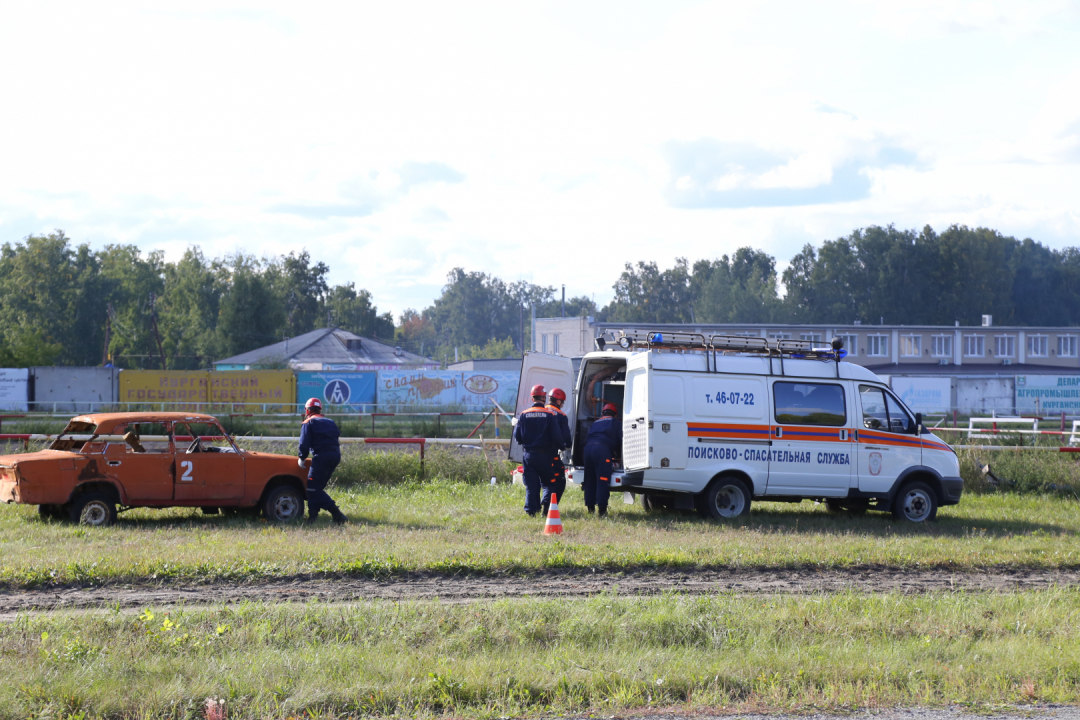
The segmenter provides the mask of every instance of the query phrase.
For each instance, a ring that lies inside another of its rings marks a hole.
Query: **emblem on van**
[[[879,475],[882,469],[882,453],[874,452],[869,454],[869,471],[871,475]]]

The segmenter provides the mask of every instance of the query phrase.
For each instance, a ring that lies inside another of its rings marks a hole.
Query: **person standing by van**
[[[588,434],[584,450],[585,463],[583,485],[586,506],[590,515],[597,507],[600,518],[606,516],[610,490],[609,484],[614,456],[621,451],[622,439],[622,428],[616,417],[618,412],[617,406],[612,403],[603,405],[602,416],[594,422]]]
[[[530,393],[534,404],[522,412],[518,418],[513,433],[514,440],[523,448],[523,478],[526,488],[526,502],[524,508],[527,515],[534,518],[541,509],[541,487],[552,480],[553,468],[552,459],[559,447],[561,438],[555,418],[545,407],[546,392],[542,385],[534,385]]]
[[[546,410],[554,417],[559,431],[558,436],[561,440],[559,450],[569,448],[572,442],[568,418],[562,409],[566,399],[566,393],[561,388],[553,388],[550,393],[549,400]],[[559,499],[563,496],[566,485],[565,467],[557,450],[553,458],[553,469],[551,481],[544,483],[541,502],[543,514],[546,518],[551,502],[551,496],[553,492]]]
[[[302,425],[299,443],[299,464],[302,468],[309,453],[313,455],[307,483],[308,524],[314,524],[321,509],[328,510],[335,524],[342,525],[349,519],[340,510],[334,501],[324,489],[340,461],[339,431],[334,421],[323,416],[321,404],[318,398],[310,398],[305,405],[305,418]]]

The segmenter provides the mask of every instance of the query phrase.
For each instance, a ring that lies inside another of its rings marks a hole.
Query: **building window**
[[[921,336],[915,335],[906,335],[899,338],[899,345],[900,355],[906,357],[921,357]]]
[[[1027,338],[1027,355],[1031,357],[1048,357],[1048,336],[1042,335],[1029,335]]]
[[[548,334],[542,334],[542,344],[541,353],[548,353]]]
[[[885,335],[867,335],[867,356],[872,357],[883,357],[888,356],[888,344],[889,336]]]
[[[982,357],[985,355],[984,336],[978,335],[968,335],[964,337],[964,353],[965,357]]]
[[[1002,358],[1010,358],[1014,356],[1014,346],[1015,340],[1014,336],[1008,335],[999,335],[995,337],[995,357]]]
[[[800,339],[804,341],[818,342],[822,342],[822,333],[800,333]]]
[[[1077,357],[1077,336],[1073,335],[1058,335],[1058,357]]]
[[[858,336],[855,334],[843,334],[838,336],[844,341],[844,348],[847,352],[848,356],[858,356]]]
[[[791,339],[791,334],[783,332],[768,332],[768,338],[774,340],[784,340]]]
[[[557,355],[560,354],[560,334],[553,334],[553,353]]]
[[[931,352],[933,357],[944,358],[950,358],[954,355],[952,346],[953,338],[951,335],[936,335],[932,337],[932,345]]]

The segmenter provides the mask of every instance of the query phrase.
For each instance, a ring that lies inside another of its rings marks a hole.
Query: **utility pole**
[[[562,319],[566,317],[566,301],[565,294],[566,296],[565,288],[565,284],[563,284],[562,287],[561,313]]]
[[[111,338],[111,319],[114,312],[112,304],[108,302],[106,312],[104,347],[102,365],[104,366],[111,363],[111,354],[109,349]]]
[[[524,305],[519,303],[519,344],[520,350],[524,353],[525,349],[524,344]]]
[[[167,364],[162,345],[157,319],[155,302],[156,298],[155,294],[151,291],[150,296],[151,318],[151,328],[153,332],[161,362],[162,370],[167,370]]]

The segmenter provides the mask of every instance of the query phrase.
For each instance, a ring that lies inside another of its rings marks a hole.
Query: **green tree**
[[[387,339],[395,337],[395,328],[392,316],[389,312],[380,315],[372,299],[370,292],[364,289],[357,290],[354,283],[335,286],[329,290],[325,303],[326,308],[330,311],[330,317],[334,325],[360,336]]]
[[[265,272],[267,263],[250,256],[237,254],[226,259],[226,277],[219,318],[216,329],[218,345],[225,356],[233,356],[277,341],[283,338],[286,319],[283,297],[275,293],[275,280]]]

